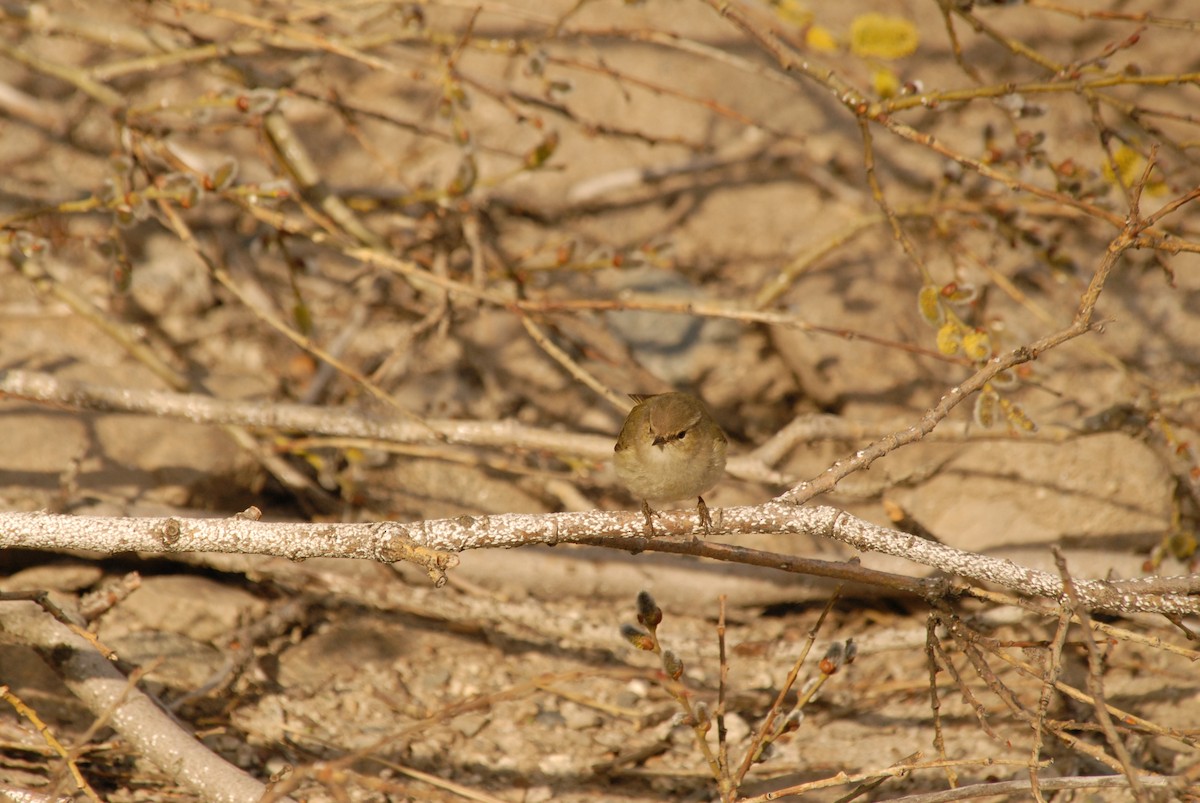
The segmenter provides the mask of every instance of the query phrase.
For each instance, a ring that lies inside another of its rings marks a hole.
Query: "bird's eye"
[[[675,437],[679,440],[683,439],[687,432],[686,430],[677,433]]]

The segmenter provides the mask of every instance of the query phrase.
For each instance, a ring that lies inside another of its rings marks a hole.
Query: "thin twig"
[[[1149,797],[1127,748],[1117,731],[1105,700],[1104,685],[1101,676],[1104,670],[1104,663],[1092,632],[1090,615],[1085,609],[1078,607],[1078,598],[1074,582],[1060,548],[1055,547],[1053,551],[1058,569],[1064,585],[1065,595],[1080,620],[1082,638],[1088,653],[1087,688],[1092,698],[1097,720],[1113,753],[1119,762],[1127,780],[1132,794],[1139,803],[1147,803]]]

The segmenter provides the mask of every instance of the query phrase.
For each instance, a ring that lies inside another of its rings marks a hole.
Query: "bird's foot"
[[[712,519],[707,506],[702,496],[698,498],[697,511],[701,528],[706,537],[712,533],[713,526]]]
[[[642,505],[642,511],[645,518],[645,537],[654,537],[655,533],[653,522],[653,518],[654,512],[647,501],[643,500]]]

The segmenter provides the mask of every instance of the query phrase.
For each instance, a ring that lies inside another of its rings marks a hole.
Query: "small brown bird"
[[[702,494],[712,488],[723,476],[726,460],[727,438],[702,401],[687,393],[671,392],[657,395],[631,395],[635,405],[626,419],[616,442],[614,460],[617,476],[631,492],[642,499],[648,532],[653,533],[651,501],[665,502],[697,496],[697,510],[701,525],[706,533],[711,532],[712,522]]]

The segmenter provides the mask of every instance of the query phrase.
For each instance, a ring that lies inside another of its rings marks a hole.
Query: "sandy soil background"
[[[395,418],[367,383],[420,417],[520,423],[563,433],[563,449],[354,442],[294,431],[253,430],[250,450],[226,429],[158,416],[103,413],[0,395],[0,509],[112,516],[231,516],[253,505],[269,520],[369,521],[637,507],[602,458],[571,451],[572,435],[615,438],[624,414],[580,376],[617,396],[682,388],[703,395],[740,455],[752,455],[791,424],[805,433],[771,458],[777,484],[734,472],[706,498],[711,508],[761,503],[887,434],[905,429],[982,363],[960,346],[987,340],[998,354],[1066,328],[1126,219],[1149,156],[1158,160],[1139,194],[1143,217],[1197,188],[1198,14],[1190,2],[977,4],[889,3],[885,21],[865,16],[883,4],[735,3],[728,18],[701,2],[470,3],[49,3],[0,10],[0,372],[23,371],[139,392],[165,389],[269,405],[290,401]],[[725,738],[736,766],[835,592],[828,579],[682,556],[565,546],[465,552],[443,589],[410,567],[337,560],[0,550],[0,591],[49,590],[68,608],[100,591],[120,600],[89,626],[208,747],[261,780],[289,779],[298,800],[719,800],[720,792],[654,658],[621,640],[639,590],[650,590],[665,613],[659,636],[681,659],[690,700],[719,705],[718,597],[726,596]],[[1200,238],[1194,204],[1182,204],[1121,256],[1098,301],[1094,329],[1010,371],[932,433],[848,477],[820,501],[877,523],[1053,572],[1056,545],[1080,578],[1192,572],[1200,497]],[[842,593],[821,623],[796,688],[812,682],[828,646],[852,638],[858,649],[739,788],[740,797],[847,774],[804,800],[890,800],[967,784],[1026,780],[1036,752],[1044,779],[1120,774],[1091,704],[1042,684],[1057,616],[971,600],[936,609],[919,599],[864,587]],[[1066,686],[1088,692],[1100,677],[1133,767],[1182,780],[1147,799],[1195,799],[1200,772],[1196,618],[1106,617],[1101,673],[1074,629],[1056,665]],[[179,779],[144,760],[75,699],[36,651],[0,629],[0,682],[44,721],[103,800],[193,799]],[[47,797],[81,795],[63,757],[16,706],[0,706],[0,786]],[[851,558],[851,550],[825,538],[764,533],[714,539],[803,557]],[[1035,738],[1027,718],[1042,697],[1064,736]],[[930,570],[902,559],[860,555],[865,566],[918,577]],[[1131,800],[1129,789],[1085,789],[1053,799]],[[927,645],[943,645],[937,677],[939,750]],[[304,345],[318,345],[365,380],[334,370]],[[362,248],[397,257],[408,273],[362,258]]]

